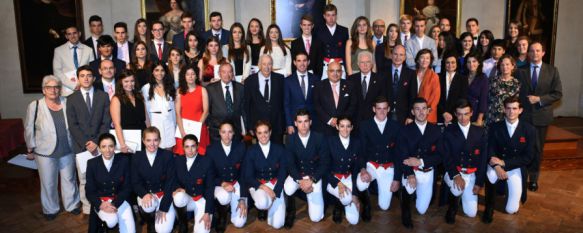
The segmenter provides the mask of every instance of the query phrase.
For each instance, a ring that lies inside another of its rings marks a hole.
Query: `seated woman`
[[[106,224],[109,229],[119,224],[119,232],[136,232],[135,225],[132,209],[128,201],[131,194],[130,173],[130,158],[122,154],[115,154],[116,139],[111,133],[103,133],[98,140],[98,148],[101,155],[91,159],[87,162],[86,179],[87,182],[85,187],[87,199],[90,201],[93,210],[90,214],[90,221],[94,221],[98,218]]]
[[[171,232],[173,228],[175,217],[175,210],[172,204],[173,200],[172,193],[173,192],[172,185],[175,176],[173,154],[169,151],[159,148],[160,140],[160,131],[154,127],[147,127],[142,134],[142,140],[146,150],[136,152],[132,159],[131,170],[131,177],[133,189],[137,196],[137,201],[139,208],[140,214],[147,224],[148,232]]]
[[[176,178],[173,189],[173,194],[174,204],[176,207],[179,224],[179,232],[182,233],[188,232],[188,228],[187,211],[194,211],[194,232],[199,233],[210,232],[211,220],[214,204],[213,200],[214,182],[215,175],[210,158],[198,154],[198,140],[195,135],[189,134],[183,138],[183,147],[185,156],[179,156],[175,157]]]
[[[243,170],[245,179],[250,188],[249,189],[250,195],[254,200],[256,208],[259,210],[258,219],[263,220],[267,219],[267,224],[277,229],[281,228],[284,225],[286,209],[283,194],[283,186],[287,175],[286,164],[286,160],[289,156],[287,150],[281,145],[270,142],[271,132],[271,126],[269,122],[259,120],[255,128],[258,143],[251,146],[247,151]],[[265,213],[267,211],[267,218]]]

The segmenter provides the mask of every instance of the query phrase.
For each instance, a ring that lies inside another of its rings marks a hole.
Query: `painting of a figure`
[[[401,14],[406,14],[410,15],[414,17],[416,16],[423,15],[427,19],[426,28],[426,34],[430,35],[430,29],[435,25],[439,25],[440,18],[448,18],[452,26],[455,26],[456,34],[459,34],[459,11],[459,0],[401,0]]]
[[[155,20],[159,20],[164,23],[166,31],[165,37],[168,42],[172,41],[172,37],[178,32],[182,31],[180,17],[185,12],[189,12],[193,15],[194,21],[194,31],[200,34],[205,31],[206,19],[205,14],[208,0],[143,0],[143,5],[145,9],[145,17],[149,24]]]
[[[322,12],[324,7],[327,3],[327,0],[272,0],[272,15],[274,22],[280,26],[283,38],[287,38],[289,39],[298,37],[301,35],[300,22],[302,17],[307,14],[313,16],[315,27],[323,25],[323,16]]]

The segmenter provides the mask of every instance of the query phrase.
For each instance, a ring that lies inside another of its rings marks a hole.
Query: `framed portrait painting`
[[[305,15],[311,15],[314,21],[316,27],[324,24],[323,14],[323,10],[326,4],[330,3],[330,0],[271,0],[271,16],[272,22],[278,25],[281,30],[282,36],[286,41],[290,41],[302,35],[300,24],[301,18]]]
[[[406,14],[410,15],[414,17],[419,15],[423,15],[427,19],[426,30],[426,34],[429,34],[432,26],[439,25],[440,18],[445,18],[449,19],[451,26],[455,26],[455,31],[456,35],[460,34],[461,0],[401,0],[400,5],[400,15]]]
[[[142,17],[144,17],[150,26],[152,22],[158,20],[164,23],[166,31],[165,34],[166,41],[172,41],[172,36],[181,31],[182,31],[180,16],[181,16],[183,12],[190,12],[193,16],[195,24],[194,25],[194,31],[200,34],[209,28],[207,20],[208,10],[208,0],[142,0]]]
[[[80,32],[83,32],[83,21],[81,0],[14,0],[16,23],[22,77],[23,93],[40,93],[43,77],[53,73],[52,62],[55,48],[63,44],[67,41],[65,37],[65,30],[70,26],[76,26]],[[82,33],[80,40],[84,39]]]

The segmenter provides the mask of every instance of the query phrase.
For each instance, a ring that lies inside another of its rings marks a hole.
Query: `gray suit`
[[[80,90],[76,91],[67,98],[67,116],[70,133],[73,139],[72,149],[76,154],[85,151],[85,143],[90,140],[96,143],[99,136],[104,133],[109,132],[111,121],[111,119],[109,108],[110,103],[108,94],[100,90],[94,88],[92,103],[92,113],[89,112],[83,95]]]
[[[413,34],[410,39],[408,39],[405,45],[406,49],[406,62],[407,66],[411,69],[416,70],[415,64],[415,58],[419,50],[423,48],[430,49],[434,57],[433,66],[438,65],[437,62],[437,47],[435,41],[431,38],[427,36],[423,36],[423,43],[424,44],[420,45],[417,39],[417,36]]]
[[[233,99],[233,112],[228,114],[225,99],[225,91],[221,84],[222,80],[208,85],[207,88],[209,107],[209,115],[207,119],[207,123],[211,140],[211,142],[216,142],[220,140],[219,129],[219,125],[224,121],[229,121],[234,124],[234,140],[241,140],[241,134],[245,129],[241,122],[241,117],[246,117],[243,107],[244,89],[243,85],[237,82],[233,81],[229,84],[230,88],[229,90]]]

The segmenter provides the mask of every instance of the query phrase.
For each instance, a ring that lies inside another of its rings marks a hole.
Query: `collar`
[[[335,30],[337,25],[338,24],[334,24],[333,26],[330,26],[326,24],[327,28],[330,30]]]
[[[230,82],[226,84],[222,81],[220,81],[222,88],[223,89],[225,89],[225,86],[229,86],[230,91],[232,91],[233,87],[232,82]]]
[[[462,131],[467,133],[469,131],[471,124],[469,124],[466,126],[464,126],[458,122],[458,125]]]
[[[113,61],[114,58],[113,55],[111,55],[107,57],[103,56],[101,56],[101,60],[109,60]]]
[[[80,89],[83,96],[84,98],[85,96],[88,91],[91,96],[92,96],[94,92],[94,87],[92,86],[88,89],[90,90],[86,90],[83,88]]]
[[[300,139],[304,139],[304,140],[309,138],[310,136],[310,131],[308,131],[307,135],[305,137],[301,136],[301,135],[298,131],[298,136]]]
[[[198,158],[198,153],[191,158],[185,155],[184,155],[187,161],[192,161],[196,160],[197,156]]]
[[[165,42],[163,39],[161,40],[152,39],[152,41],[155,43],[156,47],[159,43],[160,44],[163,46],[164,46],[164,42]]]
[[[215,29],[211,29],[213,36],[216,34],[222,34],[222,29],[219,29],[217,32]]]
[[[349,144],[350,140],[350,136],[345,138],[339,134],[339,137],[342,144]]]
[[[221,141],[221,145],[224,147],[230,147],[234,144],[233,143],[232,141],[231,143],[227,145],[225,144]]]
[[[399,70],[399,75],[401,72],[401,70],[403,66],[403,64],[399,65],[398,67],[393,64],[392,66],[393,70]]]
[[[258,72],[258,77],[263,80],[265,79],[269,79],[271,75],[267,76],[267,77],[262,74],[264,73]]]
[[[67,44],[69,49],[73,49],[74,46],[77,46],[77,49],[80,49],[81,47],[79,41],[77,44],[73,44],[69,41],[67,41]]]
[[[516,128],[519,122],[519,119],[515,120],[517,121],[513,123],[510,123],[506,118],[505,120],[506,126],[512,128]]]
[[[128,41],[127,40],[122,43],[116,42],[118,47],[123,47],[127,45],[128,45]]]
[[[375,37],[377,36],[373,34],[373,38],[372,38],[374,41],[375,42],[378,40],[383,40],[383,38],[384,36],[379,37],[381,38]]]
[[[103,79],[103,78],[101,79],[103,84],[106,85],[113,85],[115,82],[115,78],[112,78],[111,81],[106,80],[108,79]]]
[[[537,64],[533,63],[530,64],[530,68],[532,69],[535,67],[533,66],[538,66],[539,71],[542,66],[543,62],[542,61]]]
[[[297,72],[296,71],[298,78],[301,78],[301,75],[305,75],[304,77],[305,79],[308,75],[308,72],[306,71],[305,73],[301,73],[298,69]]]
[[[376,117],[375,115],[373,118],[377,125],[378,124],[385,124],[386,123],[388,118],[383,119],[385,120],[379,121]]]
[[[306,40],[310,40],[311,43],[312,41],[312,35],[306,36],[302,34],[302,38],[305,43]]]
[[[367,77],[367,80],[371,80],[370,79],[372,72],[369,71],[367,74],[365,74],[361,72],[361,78],[365,76]]]
[[[103,155],[101,156],[103,161],[106,166],[107,167],[111,168],[111,166],[115,158],[115,153],[109,160],[105,159],[105,157]]]
[[[156,156],[157,152],[157,149],[155,152],[151,153],[150,152],[146,150],[146,155],[150,157],[155,156]]]

